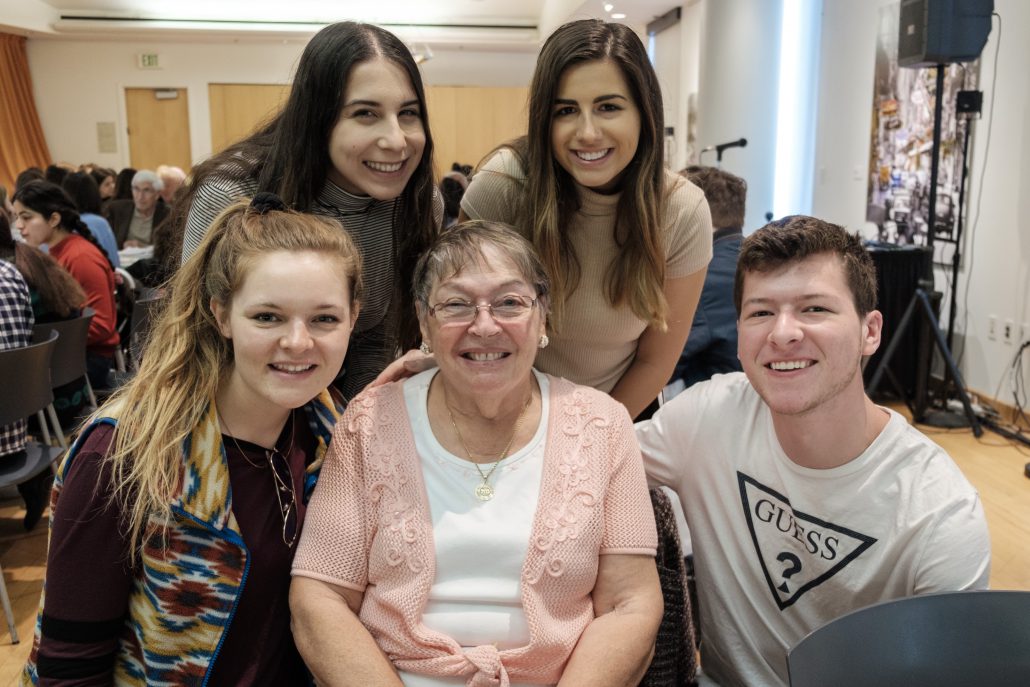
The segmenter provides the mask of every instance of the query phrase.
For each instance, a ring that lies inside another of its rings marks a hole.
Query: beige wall
[[[90,161],[117,168],[129,165],[125,118],[124,88],[129,87],[169,88],[184,87],[188,90],[192,160],[195,164],[210,155],[212,139],[208,83],[288,84],[306,41],[296,40],[220,42],[107,42],[63,39],[33,38],[28,41],[28,54],[38,112],[53,158],[76,163]],[[535,52],[476,52],[434,48],[435,57],[421,67],[426,85],[465,86],[528,86],[535,60]],[[117,152],[103,153],[98,152],[97,126],[101,122],[115,122]],[[159,52],[162,70],[143,70],[136,68],[136,55],[141,52]]]

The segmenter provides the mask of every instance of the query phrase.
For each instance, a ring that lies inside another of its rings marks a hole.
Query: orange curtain
[[[9,194],[13,194],[13,183],[18,173],[27,167],[34,166],[45,167],[50,161],[50,155],[35,105],[25,45],[26,37],[0,33],[0,183],[7,187]]]

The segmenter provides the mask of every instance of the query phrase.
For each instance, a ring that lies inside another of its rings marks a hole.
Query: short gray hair
[[[154,171],[144,169],[136,172],[131,182],[133,186],[141,182],[150,182],[155,191],[159,191],[163,190],[164,184],[158,175]]]
[[[545,269],[531,243],[507,224],[482,220],[472,220],[455,225],[443,232],[420,258],[415,268],[412,282],[415,303],[421,314],[429,309],[428,299],[433,286],[442,279],[458,274],[467,265],[482,259],[485,246],[493,246],[513,263],[522,278],[535,289],[539,304],[543,313],[548,311],[549,280]]]

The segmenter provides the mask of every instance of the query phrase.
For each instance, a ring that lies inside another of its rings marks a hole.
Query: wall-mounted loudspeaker
[[[982,52],[991,29],[991,17],[994,7],[993,0],[901,0],[900,11],[898,51],[898,65],[904,67],[921,67],[958,62],[967,62],[976,59]]]

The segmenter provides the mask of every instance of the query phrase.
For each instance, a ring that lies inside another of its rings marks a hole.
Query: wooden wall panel
[[[217,152],[248,135],[278,112],[288,95],[290,84],[229,84],[209,83],[208,88],[211,126],[212,152]]]
[[[178,166],[187,171],[192,165],[187,92],[185,88],[174,89],[126,88],[125,92],[130,164],[135,169],[153,169],[162,164]],[[177,93],[176,97],[159,99],[154,95],[157,91]]]
[[[427,88],[427,100],[435,147],[435,158],[438,176],[449,170],[453,162],[476,166],[487,153],[500,144],[526,132],[528,87],[467,87],[435,86]]]

